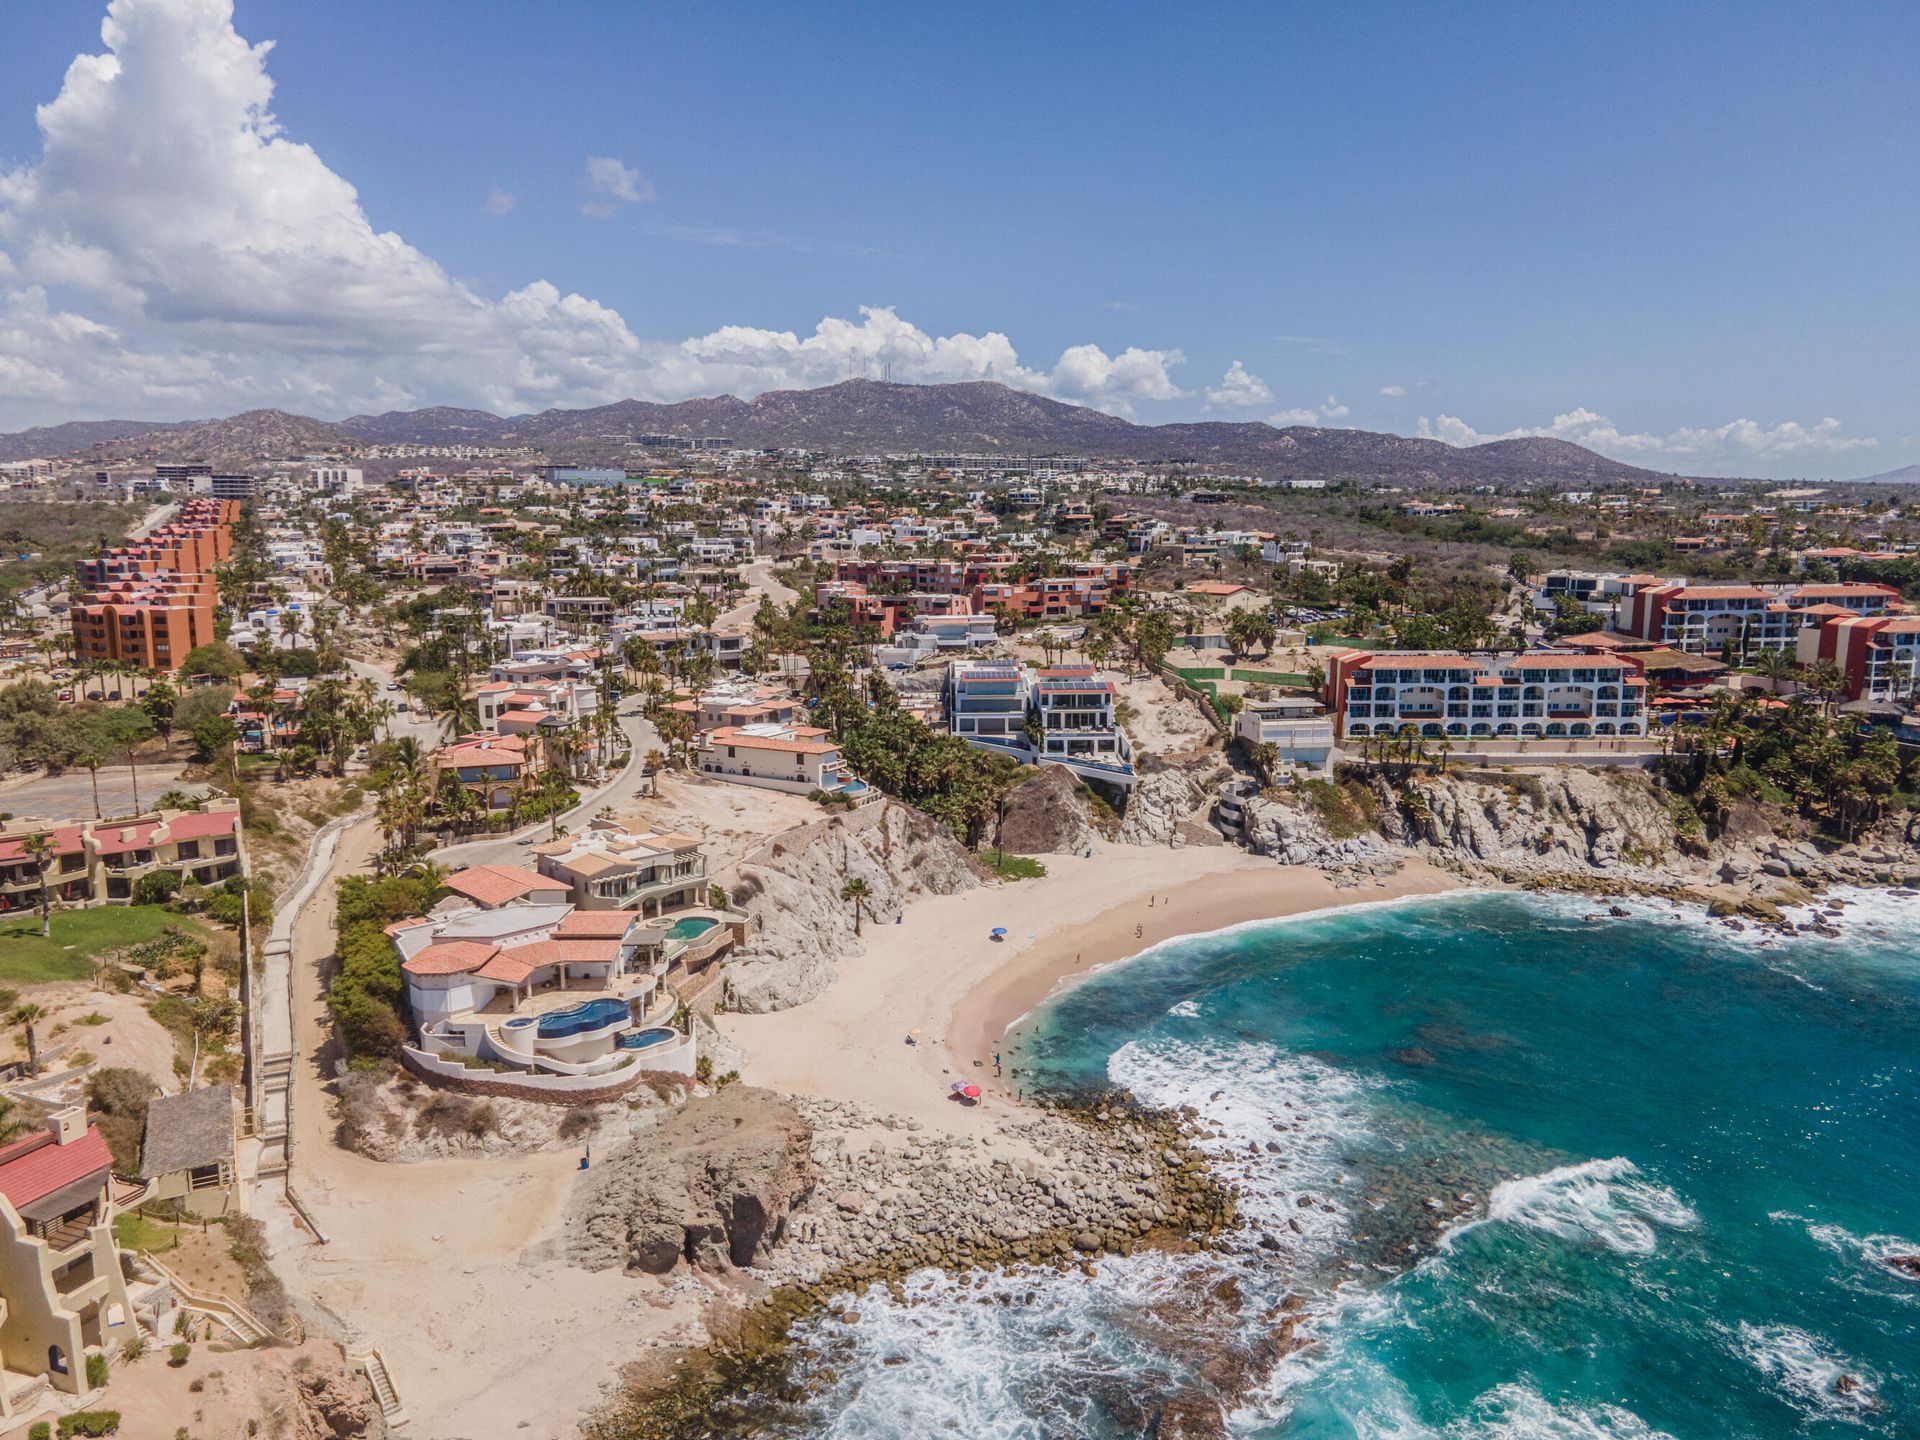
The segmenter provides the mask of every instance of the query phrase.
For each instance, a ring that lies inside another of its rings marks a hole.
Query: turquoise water
[[[537,1034],[544,1039],[562,1038],[600,1028],[624,1020],[628,1015],[628,1006],[623,1000],[600,997],[569,1008],[547,1012],[538,1018]]]
[[[667,940],[689,940],[703,934],[714,927],[719,922],[709,917],[692,917],[674,921],[667,933]]]
[[[1027,1273],[974,1282],[927,1274],[898,1302],[870,1293],[857,1323],[825,1321],[814,1336],[832,1373],[804,1429],[837,1436],[1105,1437],[1150,1433],[1157,1399],[1177,1388],[1220,1389],[1209,1354],[1271,1332],[1282,1295],[1306,1301],[1308,1346],[1261,1373],[1231,1419],[1236,1434],[1265,1437],[1920,1437],[1920,1285],[1880,1263],[1889,1254],[1920,1251],[1920,961],[1907,937],[1920,902],[1879,895],[1850,904],[1837,939],[1766,940],[1664,905],[1632,904],[1632,918],[1586,924],[1583,903],[1481,894],[1356,910],[1178,941],[1096,975],[1015,1030],[1006,1050],[1030,1093],[1122,1083],[1151,1101],[1195,1105],[1252,1221],[1235,1254],[1104,1261],[1097,1280]],[[1247,1302],[1197,1320],[1189,1299],[1225,1271]]]

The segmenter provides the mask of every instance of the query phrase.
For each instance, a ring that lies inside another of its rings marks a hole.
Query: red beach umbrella
[[[961,1091],[962,1095],[969,1099],[976,1099],[980,1097],[982,1093],[981,1087],[976,1084],[966,1084]]]

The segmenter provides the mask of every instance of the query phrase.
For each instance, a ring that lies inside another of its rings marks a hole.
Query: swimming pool
[[[680,1038],[680,1032],[670,1027],[650,1027],[638,1031],[623,1035],[618,1040],[618,1048],[628,1050],[639,1050],[649,1048]]]
[[[667,932],[667,940],[690,940],[705,933],[716,926],[719,922],[709,917],[688,917],[674,922]]]
[[[601,997],[567,1009],[549,1012],[539,1017],[537,1035],[543,1039],[558,1039],[601,1028],[625,1020],[630,1012],[625,1001]]]

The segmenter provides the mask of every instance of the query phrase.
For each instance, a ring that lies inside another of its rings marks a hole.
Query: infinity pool
[[[648,1048],[680,1038],[678,1031],[670,1027],[651,1027],[638,1031],[623,1035],[618,1040],[618,1047],[627,1050],[639,1050]]]
[[[720,922],[708,917],[690,917],[674,921],[667,933],[667,940],[688,940],[698,937],[716,926]]]
[[[549,1012],[539,1017],[537,1035],[543,1039],[563,1038],[610,1025],[626,1019],[629,1013],[626,1001],[610,998],[600,998],[566,1009]]]

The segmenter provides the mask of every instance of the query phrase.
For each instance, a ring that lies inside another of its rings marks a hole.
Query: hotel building
[[[1347,649],[1327,659],[1327,697],[1338,735],[1345,740],[1396,734],[1407,726],[1430,738],[1509,738],[1642,736],[1646,731],[1646,682],[1634,657],[1539,652],[1503,657],[1468,656],[1455,652],[1370,652]]]

